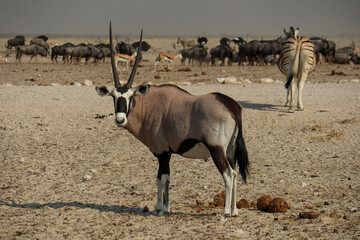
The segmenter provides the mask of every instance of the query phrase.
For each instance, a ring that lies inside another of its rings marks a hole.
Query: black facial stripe
[[[116,91],[122,94],[123,94],[129,90],[129,88],[125,87],[120,87],[116,88]]]
[[[117,100],[117,107],[116,112],[121,112],[126,113],[127,111],[127,103],[125,98],[123,97],[119,97]]]

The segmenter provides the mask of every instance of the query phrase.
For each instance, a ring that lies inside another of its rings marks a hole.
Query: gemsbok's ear
[[[110,95],[110,92],[106,86],[102,86],[98,87],[95,87],[96,91],[97,92],[100,97],[101,95],[101,97]]]
[[[143,84],[138,87],[137,88],[135,91],[135,95],[146,95],[148,92],[150,87],[151,86],[147,84]]]

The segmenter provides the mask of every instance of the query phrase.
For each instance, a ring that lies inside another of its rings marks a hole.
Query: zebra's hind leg
[[[289,107],[290,105],[290,96],[291,92],[290,88],[291,87],[287,88],[287,96],[286,100],[285,107]]]
[[[289,85],[290,91],[290,99],[289,108],[289,112],[293,113],[294,112],[295,98],[294,100],[295,94],[295,90],[296,84],[293,80],[290,86]]]
[[[299,111],[303,111],[304,109],[302,101],[302,93],[303,89],[307,76],[307,74],[303,74],[301,78],[300,79],[297,84],[298,90],[298,97],[297,110]]]

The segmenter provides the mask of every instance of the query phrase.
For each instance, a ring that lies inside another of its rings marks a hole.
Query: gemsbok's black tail
[[[237,162],[239,166],[239,170],[244,182],[246,183],[247,179],[247,177],[249,173],[248,169],[249,165],[248,155],[244,139],[242,134],[242,130],[243,129],[239,128],[238,137],[237,135],[236,144],[235,157]]]

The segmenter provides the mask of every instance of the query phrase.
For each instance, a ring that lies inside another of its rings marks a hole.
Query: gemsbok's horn
[[[117,71],[115,66],[114,53],[112,42],[112,31],[111,22],[110,20],[109,35],[110,47],[111,59],[111,63],[113,75],[115,85],[115,89],[116,88],[120,87],[120,83],[118,78]]]
[[[143,30],[141,30],[140,40],[138,49],[136,58],[135,63],[129,78],[127,83],[126,86],[127,88],[131,88],[135,75],[139,60],[141,56],[140,57],[141,53],[142,41]]]

